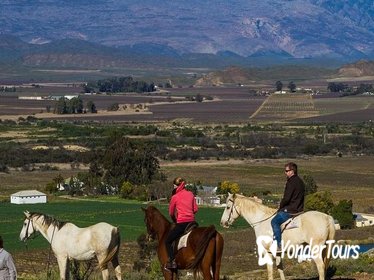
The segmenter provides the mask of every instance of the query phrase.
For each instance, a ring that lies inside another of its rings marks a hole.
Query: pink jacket
[[[177,223],[191,222],[195,221],[195,214],[198,210],[198,207],[194,197],[193,193],[185,189],[185,184],[183,183],[177,187],[176,192],[172,197],[170,202],[169,209],[169,213],[172,218],[175,217]]]

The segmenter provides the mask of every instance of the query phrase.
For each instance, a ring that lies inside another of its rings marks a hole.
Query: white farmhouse
[[[354,215],[355,222],[357,227],[373,226],[374,224],[374,216],[373,214],[359,213],[353,213]]]
[[[45,203],[47,202],[47,198],[46,194],[43,193],[36,190],[24,190],[26,191],[22,191],[12,194],[11,197],[11,203],[16,204],[30,204],[41,203]]]

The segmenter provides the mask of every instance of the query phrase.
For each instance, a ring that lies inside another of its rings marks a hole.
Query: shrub
[[[318,211],[329,214],[331,210],[334,205],[332,200],[332,196],[330,192],[326,191],[320,191],[322,192],[318,192],[311,194],[307,195],[305,198],[305,211],[315,210]]]

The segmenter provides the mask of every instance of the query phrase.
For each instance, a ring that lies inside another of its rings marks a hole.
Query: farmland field
[[[372,120],[374,117],[374,98],[372,97],[359,96],[353,97],[344,97],[322,98],[318,95],[314,97],[310,95],[304,95],[300,94],[296,95],[287,94],[283,95],[278,94],[268,97],[257,111],[250,118],[254,120],[270,121],[275,120],[288,120],[297,121],[324,122],[355,122]]]
[[[53,110],[56,101],[50,100],[20,100],[15,96],[38,96],[72,94],[78,94],[81,88],[71,87],[43,87],[34,89],[26,88],[22,92],[10,93],[0,96],[0,118],[4,119],[30,115],[40,118],[57,119],[76,119],[88,121],[119,122],[153,122],[172,121],[176,119],[184,119],[200,123],[236,123],[266,121],[284,121],[321,122],[325,121],[336,122],[356,122],[373,120],[374,97],[370,96],[340,97],[327,94],[312,96],[305,94],[275,94],[268,97],[260,96],[252,96],[249,92],[250,88],[243,87],[221,88],[182,88],[170,89],[168,93],[136,94],[90,95],[80,95],[85,105],[89,100],[94,102],[99,112],[98,114],[66,115],[58,115],[51,113],[45,113],[47,105]],[[145,105],[145,110],[122,110],[115,112],[106,112],[107,108],[116,102],[120,107],[141,104]],[[186,102],[186,98],[195,96],[198,94],[211,97],[214,101],[194,102]]]
[[[53,112],[55,101],[51,100],[20,100],[16,96],[9,94],[5,96],[0,96],[0,119],[15,118],[19,115],[34,115],[39,118],[58,119],[74,118],[81,120],[101,121],[106,122],[130,122],[134,121],[145,122],[151,122],[170,121],[175,119],[184,118],[203,123],[210,122],[215,122],[234,123],[247,121],[250,115],[254,113],[264,100],[264,97],[251,97],[248,92],[248,89],[238,88],[210,88],[206,89],[198,89],[172,90],[170,94],[173,97],[169,98],[165,93],[161,95],[149,94],[91,95],[81,95],[83,102],[93,101],[99,111],[99,114],[65,115],[45,114],[46,106],[51,106]],[[101,111],[106,111],[107,107],[117,102],[120,106],[134,104],[146,104],[147,110],[138,112],[126,110],[102,114]],[[186,102],[185,97],[190,97],[198,94],[210,96],[214,98],[212,102]],[[34,96],[38,93],[32,93],[28,94],[23,92],[19,95],[28,96]],[[46,96],[45,88],[42,88],[44,91],[37,96]],[[58,88],[53,88],[59,93]]]

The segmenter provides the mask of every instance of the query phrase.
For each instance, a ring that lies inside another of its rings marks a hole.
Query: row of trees
[[[0,92],[16,92],[16,87],[12,86],[12,87],[5,86],[1,86],[0,88]]]
[[[95,105],[93,101],[88,101],[86,105],[86,107],[84,107],[83,101],[79,96],[71,99],[70,100],[64,97],[62,97],[57,101],[55,105],[54,112],[56,114],[80,114],[88,112],[91,113],[97,113],[96,105]],[[49,111],[47,108],[47,112]]]
[[[372,84],[368,84],[362,83],[355,89],[354,88],[349,86],[348,84],[331,82],[331,83],[328,84],[327,88],[330,92],[334,92],[343,93],[343,95],[354,95],[361,94],[366,92],[370,92],[374,93],[374,88]]]
[[[146,92],[152,92],[156,90],[154,83],[149,84],[144,81],[136,81],[130,76],[126,77],[118,77],[107,79],[99,80],[95,82],[90,82],[83,85],[83,89],[86,93],[99,91],[100,92],[112,93],[121,92],[135,92],[139,93]]]
[[[290,81],[287,86],[287,87],[290,91],[291,92],[296,92],[296,84],[292,81]],[[282,91],[283,87],[283,83],[282,82],[278,80],[275,84],[275,87],[277,91]]]

